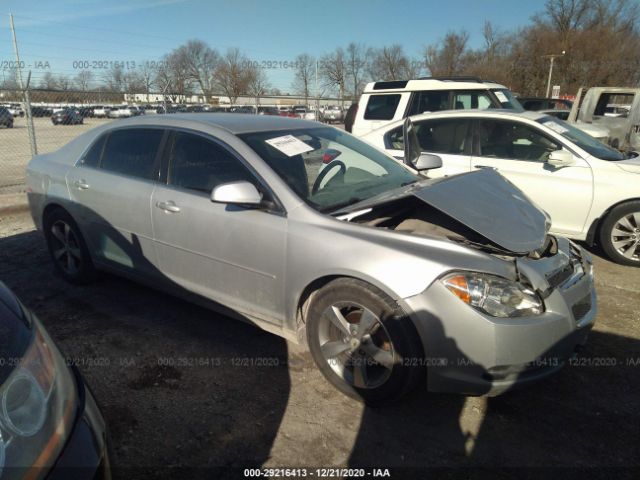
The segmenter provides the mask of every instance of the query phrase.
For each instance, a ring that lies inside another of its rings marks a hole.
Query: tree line
[[[615,86],[636,86],[640,84],[640,5],[634,0],[547,0],[543,10],[532,18],[527,25],[512,31],[502,30],[489,21],[485,21],[482,30],[483,44],[478,48],[469,47],[469,31],[451,31],[438,41],[424,47],[420,57],[412,57],[406,54],[402,45],[396,44],[375,48],[354,42],[317,57],[302,52],[291,62],[284,62],[293,72],[293,81],[288,91],[308,99],[317,95],[356,99],[368,81],[396,80],[416,78],[422,75],[439,76],[470,75],[496,81],[523,95],[545,95],[550,55],[565,54],[555,60],[553,83],[561,85],[563,93],[575,93],[580,86],[592,85]],[[107,92],[136,93],[165,93],[171,96],[202,94],[206,96],[225,95],[234,103],[239,96],[282,95],[281,91],[270,83],[264,63],[252,60],[238,48],[230,48],[222,53],[202,40],[194,39],[176,48],[151,65],[144,63],[133,69],[117,64],[98,76],[90,70],[83,70],[73,77],[46,72],[37,86],[44,89],[65,91],[98,89]],[[8,88],[10,80],[5,79],[3,88]]]

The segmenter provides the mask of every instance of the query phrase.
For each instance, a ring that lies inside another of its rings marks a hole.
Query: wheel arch
[[[295,321],[294,327],[296,332],[296,336],[299,340],[304,341],[306,337],[305,329],[306,325],[306,315],[310,305],[316,293],[329,283],[337,279],[343,278],[357,280],[365,283],[379,290],[388,296],[402,308],[406,309],[397,294],[384,285],[374,279],[343,272],[342,273],[326,274],[315,279],[307,283],[307,284],[295,298],[294,309],[291,316]]]
[[[608,216],[612,210],[619,206],[623,205],[630,202],[640,202],[640,197],[636,197],[632,198],[628,198],[620,201],[610,206],[605,210],[596,218],[592,222],[587,232],[586,242],[589,246],[593,246],[598,240],[599,235],[601,226],[603,222]]]

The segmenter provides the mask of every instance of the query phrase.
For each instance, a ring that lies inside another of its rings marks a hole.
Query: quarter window
[[[81,163],[82,165],[96,168],[99,166],[107,135],[102,135],[91,147],[84,157],[82,158]]]
[[[225,183],[244,180],[254,183],[254,178],[242,163],[223,147],[201,136],[182,132],[175,132],[170,150],[168,184],[183,188],[203,192],[209,194],[217,186]]]
[[[391,95],[371,95],[364,113],[364,119],[369,120],[389,120],[393,118],[400,100],[401,96],[400,94],[395,94]]]
[[[100,168],[113,172],[150,180],[157,178],[157,168],[155,162],[156,156],[164,131],[160,129],[126,129],[113,131],[107,139]]]
[[[502,120],[482,120],[480,124],[479,139],[480,155],[484,157],[521,160],[545,162],[551,152],[562,148],[560,145],[526,124]]]

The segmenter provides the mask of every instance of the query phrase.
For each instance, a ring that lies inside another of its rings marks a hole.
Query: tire
[[[76,284],[87,284],[94,280],[96,272],[89,251],[76,223],[68,213],[61,209],[55,209],[44,218],[43,225],[47,246],[57,272],[68,282]]]
[[[599,238],[601,247],[610,259],[617,263],[625,265],[640,267],[640,201],[632,201],[620,205],[611,210],[601,225]]]
[[[412,321],[391,298],[376,288],[364,282],[349,278],[341,278],[330,282],[316,293],[308,312],[306,328],[308,346],[315,363],[328,381],[344,394],[363,401],[369,405],[376,406],[387,404],[397,400],[414,389],[419,382],[425,378],[421,361],[411,359],[422,359],[424,355],[421,343]]]

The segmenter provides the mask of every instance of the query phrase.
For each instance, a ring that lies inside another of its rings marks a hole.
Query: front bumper
[[[594,323],[597,309],[596,297],[590,263],[585,260],[585,274],[579,279],[560,286],[549,292],[544,300],[545,312],[539,316],[512,318],[497,318],[486,315],[470,307],[458,299],[439,281],[435,282],[422,294],[404,300],[423,343],[428,371],[428,387],[431,391],[491,396],[538,381],[558,371],[586,342],[587,336]]]
[[[47,480],[84,479],[111,479],[110,453],[109,448],[108,435],[105,422],[93,396],[83,380],[78,370],[73,368],[78,394],[78,409],[75,423],[70,435],[59,457],[47,476]]]

